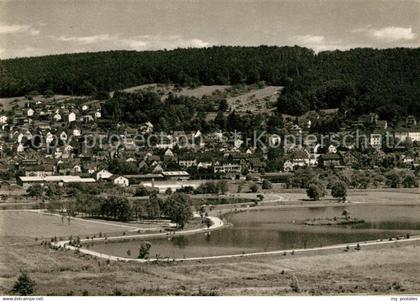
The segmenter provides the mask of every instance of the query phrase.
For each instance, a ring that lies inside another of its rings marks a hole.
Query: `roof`
[[[95,179],[91,178],[82,178],[79,176],[46,176],[42,177],[38,176],[23,176],[19,179],[23,182],[62,182],[67,183],[78,182],[89,183],[96,182]]]
[[[163,175],[161,174],[139,174],[137,175],[124,175],[125,178],[132,179],[140,179],[157,178],[163,178]]]
[[[161,173],[165,176],[189,176],[189,173],[185,171],[164,171]]]

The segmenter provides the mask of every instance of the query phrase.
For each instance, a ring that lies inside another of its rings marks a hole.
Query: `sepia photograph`
[[[79,300],[92,297],[144,299],[206,297],[230,300],[238,296],[256,301],[264,295],[279,300],[325,300],[361,300],[418,301],[420,295],[420,0],[0,0],[0,293],[3,301]]]

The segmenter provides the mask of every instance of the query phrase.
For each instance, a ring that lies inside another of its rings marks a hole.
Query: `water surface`
[[[149,240],[152,244],[150,255],[152,257],[158,256],[181,258],[189,257],[210,256],[290,249],[317,247],[336,244],[379,239],[420,233],[420,205],[362,205],[348,206],[344,205],[335,207],[298,208],[283,208],[264,210],[252,210],[233,214],[226,217],[234,226],[213,232],[209,235],[200,234],[170,238]],[[93,245],[91,249],[108,254],[126,257],[137,257],[141,240],[101,243]],[[345,208],[351,216],[364,219],[367,223],[348,226],[309,226],[302,224],[306,219],[340,216]],[[126,255],[129,249],[131,256]]]

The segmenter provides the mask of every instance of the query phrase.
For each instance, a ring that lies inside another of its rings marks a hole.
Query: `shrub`
[[[344,201],[346,200],[347,192],[347,187],[345,183],[340,181],[335,183],[334,183],[331,188],[331,193],[334,198],[339,198],[343,200]]]
[[[272,188],[272,184],[269,180],[265,179],[264,179],[262,183],[262,189],[270,189]]]
[[[12,291],[18,294],[23,296],[30,295],[32,294],[34,289],[35,283],[29,276],[26,272],[22,271],[20,275],[15,283]]]
[[[315,183],[309,185],[306,191],[309,198],[314,201],[317,201],[324,196],[325,196],[325,191],[321,183]]]

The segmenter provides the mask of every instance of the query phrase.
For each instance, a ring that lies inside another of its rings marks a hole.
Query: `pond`
[[[420,205],[342,205],[344,206],[322,207],[278,208],[266,210],[251,210],[225,216],[233,226],[213,232],[209,235],[199,234],[160,239],[149,240],[152,245],[150,252],[150,258],[158,256],[177,258],[210,256],[279,250],[318,247],[336,244],[372,240],[406,235],[407,233],[411,235],[420,233]],[[95,244],[89,249],[112,255],[126,257],[137,257],[141,239],[140,240],[126,241],[100,243]],[[367,223],[344,226],[312,226],[302,224],[305,220],[315,218],[330,218],[341,215],[345,208],[352,217],[364,219]],[[129,249],[131,254],[127,255]]]

